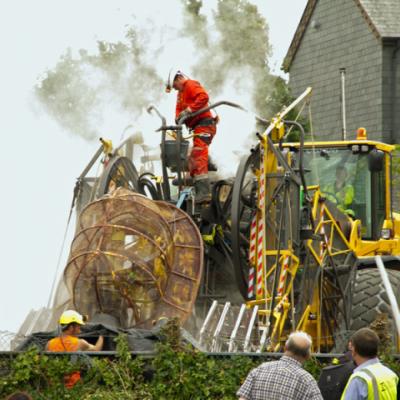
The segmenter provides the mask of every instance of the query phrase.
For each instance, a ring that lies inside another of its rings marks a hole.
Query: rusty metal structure
[[[121,327],[128,328],[132,327],[151,328],[160,317],[177,317],[184,323],[190,314],[198,291],[203,265],[203,245],[201,236],[195,224],[187,214],[173,205],[162,201],[153,201],[142,195],[121,187],[86,206],[80,214],[76,228],[77,232],[71,246],[70,256],[64,272],[64,280],[71,297],[71,307],[91,316],[101,313],[110,314],[117,318]]]

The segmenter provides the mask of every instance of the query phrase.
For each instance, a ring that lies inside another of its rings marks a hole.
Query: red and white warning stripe
[[[252,266],[249,271],[248,291],[248,298],[250,299],[253,297],[254,293],[254,284],[255,272],[255,268]]]
[[[248,298],[252,298],[254,294],[254,289],[255,267],[254,269],[256,253],[257,237],[257,217],[255,214],[254,216],[251,223],[250,236],[250,244],[249,261],[250,267],[249,271],[248,290]]]
[[[257,238],[257,217],[255,214],[254,216],[251,223],[250,234],[250,242],[249,263],[252,265],[256,264],[255,263],[256,250]]]
[[[328,238],[326,234],[324,221],[324,217],[325,205],[326,204],[322,203],[320,209],[320,225],[321,223],[320,234],[324,237],[324,241],[321,241],[320,244],[320,256],[321,260],[322,260],[326,246],[328,242]]]
[[[289,266],[289,257],[285,257],[280,275],[278,288],[277,292],[277,296],[282,296],[284,291],[286,279],[287,274]]]
[[[259,200],[258,207],[261,212],[258,216],[257,233],[257,297],[262,296],[263,292],[263,269],[264,247],[264,216],[265,194],[265,181],[264,158],[264,150],[262,144],[260,147],[260,168],[259,191]]]
[[[289,296],[285,295],[276,306],[274,310],[274,312],[280,312],[284,303],[287,302],[288,302],[288,297]]]

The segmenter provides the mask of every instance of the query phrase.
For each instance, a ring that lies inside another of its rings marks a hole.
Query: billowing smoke
[[[122,112],[126,112],[130,120],[138,118],[148,104],[160,98],[162,81],[153,65],[147,61],[149,43],[148,36],[145,31],[139,31],[134,27],[130,27],[126,34],[125,42],[110,43],[103,41],[98,42],[97,53],[93,55],[84,50],[80,50],[78,57],[73,57],[71,51],[67,50],[53,70],[48,70],[36,88],[36,94],[47,111],[67,130],[88,139],[93,139],[100,136],[100,129],[108,106],[115,107]],[[152,51],[152,58],[157,51]]]
[[[36,94],[44,108],[67,130],[88,139],[102,136],[106,119],[117,116],[125,120],[119,127],[135,123],[135,129],[150,130],[145,115],[145,110],[150,102],[158,106],[172,121],[174,96],[167,99],[163,89],[163,82],[172,63],[181,67],[193,78],[200,81],[209,92],[213,101],[224,99],[238,102],[262,116],[269,118],[274,110],[270,98],[275,78],[269,73],[268,60],[271,49],[268,38],[268,27],[264,18],[258,11],[257,7],[247,0],[217,0],[209,10],[210,3],[205,4],[200,0],[177,0],[171,12],[178,13],[180,5],[182,13],[178,24],[166,24],[169,18],[164,18],[161,23],[149,20],[128,27],[124,40],[116,42],[99,41],[95,53],[83,50],[74,56],[68,49],[53,69],[47,71],[36,87]],[[243,144],[254,128],[254,121],[251,116],[238,115],[239,111],[227,110],[224,114],[211,150],[227,172],[232,173],[236,169],[235,154],[239,149],[243,152]],[[157,142],[158,138],[150,133],[146,137]],[[240,132],[237,126],[240,119]]]

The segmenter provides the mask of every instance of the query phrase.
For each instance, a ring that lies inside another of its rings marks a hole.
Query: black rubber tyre
[[[340,332],[337,336],[335,348],[339,352],[344,351],[347,347],[347,343],[352,333],[361,328],[369,326],[376,319],[378,315],[383,313],[387,314],[390,322],[393,320],[390,303],[379,272],[377,268],[358,269],[353,289],[352,304],[350,312],[350,322],[347,332],[344,323],[340,323]],[[387,270],[390,281],[396,298],[398,299],[400,294],[400,271],[394,270]],[[394,323],[391,323],[390,333],[395,337],[395,328]]]
[[[367,326],[373,322],[379,314],[384,313],[388,314],[390,321],[392,317],[391,309],[387,293],[383,285],[379,271],[375,269],[364,269],[357,271],[356,281],[353,290],[353,303],[351,311],[350,330],[354,331]],[[400,293],[400,271],[392,270],[387,270],[392,287],[397,299]]]
[[[248,300],[248,281],[249,267],[248,258],[250,231],[251,222],[256,211],[257,205],[257,191],[254,185],[256,181],[255,169],[259,166],[260,160],[260,154],[258,146],[251,154],[240,162],[233,186],[232,193],[231,220],[232,259],[237,285],[244,299]]]

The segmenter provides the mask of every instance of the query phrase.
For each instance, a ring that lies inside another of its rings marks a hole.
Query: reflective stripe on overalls
[[[216,130],[215,121],[211,118],[206,118],[199,121],[192,129],[194,134],[193,141],[193,147],[191,153],[189,157],[189,165],[190,175],[194,177],[202,175],[208,176],[208,147],[212,141],[213,137],[215,136]]]

